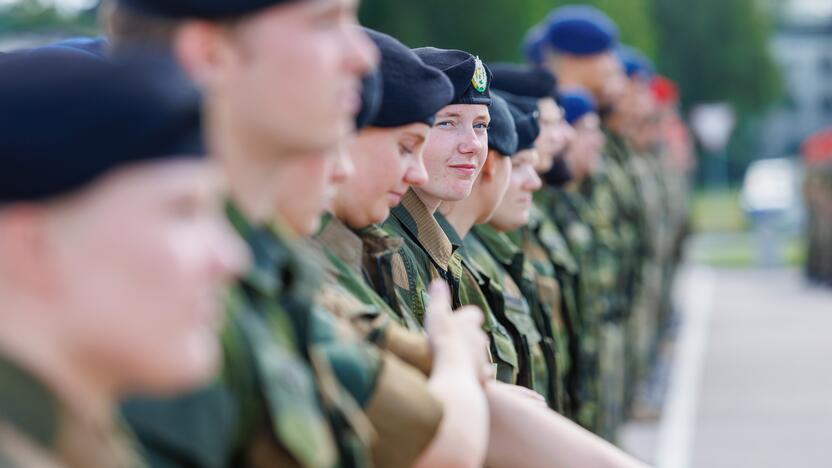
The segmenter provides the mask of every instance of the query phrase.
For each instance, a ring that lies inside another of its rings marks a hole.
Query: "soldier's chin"
[[[210,383],[218,374],[220,367],[220,345],[218,335],[207,331],[194,333],[181,341],[182,346],[178,353],[169,357],[164,364],[159,363],[163,368],[159,369],[154,382],[146,387],[145,393],[154,396],[169,397],[202,387]]]

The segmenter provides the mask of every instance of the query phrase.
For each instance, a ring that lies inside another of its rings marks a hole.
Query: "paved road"
[[[799,468],[832,467],[832,291],[806,286],[798,271],[785,269],[716,270],[692,266],[684,274],[679,296],[685,303],[685,318],[671,373],[670,389],[662,422],[658,425],[631,425],[625,433],[625,446],[662,468]]]

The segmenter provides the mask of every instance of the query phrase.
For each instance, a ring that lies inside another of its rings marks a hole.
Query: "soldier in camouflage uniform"
[[[441,201],[466,199],[485,161],[487,146],[487,128],[490,121],[490,72],[478,58],[461,51],[425,48],[414,50],[428,65],[436,65],[450,78],[455,90],[453,102],[437,114],[424,154],[429,180],[424,184],[407,191],[384,225],[388,233],[403,239],[402,248],[391,258],[389,275],[393,280],[392,291],[383,284],[375,284],[384,297],[396,298],[394,307],[410,312],[417,322],[422,323],[427,296],[425,287],[431,280],[442,279],[450,285],[454,309],[464,305],[475,305],[484,311],[485,318],[484,329],[491,338],[491,358],[500,381],[515,383],[518,377],[519,363],[511,335],[490,312],[487,298],[483,290],[486,280],[467,262],[459,251],[462,242],[446,222],[444,226],[433,216]]]
[[[426,65],[408,48],[389,36],[367,30],[382,53],[381,77],[385,86],[377,115],[369,117],[369,128],[361,131],[350,147],[357,170],[355,175],[341,185],[331,207],[337,218],[327,214],[315,242],[323,254],[329,281],[322,288],[320,302],[340,321],[355,327],[360,335],[379,346],[380,369],[371,369],[358,363],[349,368],[365,374],[363,381],[376,382],[369,397],[356,394],[378,434],[378,441],[373,447],[375,466],[410,467],[416,460],[425,465],[445,464],[462,454],[475,460],[484,447],[484,437],[472,447],[466,434],[475,420],[485,418],[484,412],[476,412],[477,402],[483,400],[479,374],[484,367],[461,366],[459,356],[472,351],[485,356],[485,338],[474,323],[472,329],[481,336],[472,349],[453,350],[436,346],[429,347],[425,336],[406,331],[405,326],[415,329],[420,325],[404,322],[405,315],[397,314],[372,289],[365,276],[365,263],[373,264],[379,256],[385,256],[392,245],[364,241],[367,226],[385,219],[401,194],[411,185],[424,184],[425,174],[421,154],[434,114],[450,101],[453,89],[445,74]],[[431,446],[454,447],[453,452],[425,453],[429,442]],[[465,336],[454,336],[455,346],[464,346]],[[342,334],[356,336],[355,330],[344,330]],[[463,314],[456,314],[455,319],[464,321]]]
[[[222,378],[209,388],[168,401],[132,400],[124,410],[156,466],[369,466],[373,431],[351,392],[339,383],[332,347],[338,345],[336,328],[315,305],[319,273],[307,263],[307,254],[292,238],[315,230],[324,194],[332,180],[345,176],[340,159],[333,150],[352,123],[354,110],[331,102],[346,81],[357,83],[374,62],[378,52],[363,32],[347,25],[354,23],[355,6],[348,7],[332,24],[332,34],[324,35],[306,19],[319,13],[311,2],[253,1],[188,3],[146,0],[118,2],[109,24],[116,48],[139,42],[158,42],[174,49],[198,82],[204,85],[212,151],[218,155],[229,179],[229,215],[241,237],[246,240],[256,263],[249,273],[236,287],[228,304],[230,316],[223,335],[225,362]],[[194,42],[215,45],[246,60],[215,61],[209,56],[214,48],[193,47]],[[220,21],[231,18],[245,18],[220,28],[206,27],[200,21]],[[363,348],[349,348],[360,354]]]
[[[594,229],[599,250],[599,275],[612,285],[605,289],[606,309],[603,313],[601,349],[603,383],[601,387],[604,404],[602,433],[612,440],[623,418],[626,388],[625,362],[623,361],[625,341],[624,327],[637,286],[640,260],[639,229],[635,191],[630,178],[622,166],[625,153],[619,151],[616,142],[611,141],[608,149],[602,153],[603,163],[590,179],[583,181],[581,189],[587,201],[582,216]],[[531,56],[558,76],[562,90],[586,89],[598,103],[600,115],[607,116],[623,92],[626,81],[620,62],[614,51],[618,44],[618,31],[616,25],[602,12],[591,7],[571,6],[555,10],[542,26],[544,33],[530,46]]]
[[[143,466],[128,432],[117,418],[117,401],[129,392],[165,394],[202,385],[212,378],[218,359],[215,321],[222,309],[220,298],[225,286],[246,266],[245,252],[221,214],[218,169],[201,155],[198,95],[169,62],[121,58],[117,66],[81,51],[48,47],[31,51],[5,54],[0,69],[0,102],[4,132],[0,140],[0,296],[3,327],[0,334],[0,467],[128,468]],[[187,215],[175,209],[185,199]]]
[[[499,96],[493,93],[488,138],[489,151],[484,167],[469,196],[463,200],[452,202],[443,202],[437,215],[450,239],[463,245],[459,251],[464,256],[464,265],[481,279],[480,287],[487,302],[488,311],[511,338],[518,361],[515,383],[537,391],[545,396],[553,407],[557,406],[557,382],[550,378],[550,366],[554,366],[554,352],[546,354],[548,343],[543,340],[544,334],[538,330],[532,310],[515,280],[492,255],[486,246],[470,233],[475,226],[489,221],[506,191],[511,173],[510,157],[517,151],[518,143],[517,118],[522,117],[528,134],[534,130],[534,116],[518,114],[513,116],[508,103]]]
[[[532,193],[540,188],[541,182],[534,168],[537,158],[534,143],[540,133],[536,113],[526,115],[516,107],[512,106],[518,135],[518,152],[512,158],[511,178],[508,189],[489,223],[477,225],[465,239],[466,248],[479,264],[483,265],[489,278],[503,290],[503,313],[517,330],[521,332],[523,345],[530,364],[532,388],[546,397],[550,407],[561,413],[566,413],[566,395],[565,374],[568,370],[568,338],[565,331],[566,325],[559,313],[559,308],[551,309],[549,301],[560,302],[560,291],[557,282],[541,297],[537,288],[539,284],[537,274],[520,249],[507,234],[527,224],[532,202]]]
[[[544,186],[534,194],[535,202],[530,211],[528,224],[519,230],[507,234],[513,243],[522,250],[530,265],[534,268],[535,290],[534,299],[559,326],[555,326],[558,370],[565,393],[565,414],[577,420],[578,413],[584,416],[580,418],[587,427],[592,427],[593,411],[580,411],[587,399],[585,395],[579,396],[577,375],[581,372],[578,348],[579,343],[577,327],[579,312],[577,298],[578,265],[558,227],[547,213],[553,208],[557,195],[552,187]],[[514,95],[513,103],[539,112],[540,135],[534,143],[538,154],[536,170],[539,174],[548,176],[556,162],[562,167],[564,163],[561,155],[575,133],[564,119],[562,110],[554,100],[557,94],[557,85],[555,77],[545,69],[508,64],[499,64],[494,67],[494,87]]]

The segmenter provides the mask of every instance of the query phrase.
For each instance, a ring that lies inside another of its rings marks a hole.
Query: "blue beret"
[[[107,56],[108,41],[104,38],[100,37],[74,37],[49,44],[41,48],[41,50],[49,50],[53,48],[66,48],[83,52],[102,59]]]
[[[210,19],[232,18],[249,14],[276,5],[300,0],[170,0],[116,0],[122,5],[132,10],[142,13],[177,19],[193,18]]]
[[[509,102],[510,109],[515,122],[515,127],[518,137],[518,141],[517,152],[525,151],[532,148],[540,133],[540,128],[538,118],[538,113],[536,110],[532,112],[527,112],[515,105]]]
[[[396,127],[419,122],[432,125],[435,114],[451,102],[454,97],[454,88],[447,76],[436,68],[426,65],[415,52],[391,36],[367,28],[366,32],[381,52],[381,63],[380,67],[383,83],[383,94],[379,113],[369,124],[378,127]]]
[[[590,113],[597,113],[597,108],[593,97],[588,92],[576,90],[568,92],[562,93],[560,102],[565,111],[565,119],[570,125],[574,123],[584,116]]]
[[[489,110],[491,118],[488,130],[488,141],[489,149],[495,150],[500,154],[504,156],[512,156],[517,153],[518,137],[513,116],[508,103],[500,94],[494,92],[492,95],[492,105]]]
[[[604,13],[594,7],[573,5],[559,8],[553,11],[547,19],[547,25],[545,43],[557,51],[568,54],[582,56],[598,54],[615,48],[618,42],[618,29],[614,22]]]
[[[541,65],[544,60],[544,55],[543,48],[546,38],[546,29],[541,25],[536,25],[527,32],[523,40],[522,49],[523,54],[529,63],[536,65]]]
[[[514,95],[532,97],[538,99],[548,97],[556,97],[557,81],[554,75],[546,69],[515,64],[503,63],[491,65],[493,76],[492,89],[508,92]]]
[[[361,109],[355,119],[355,124],[357,131],[369,125],[377,116],[381,105],[383,92],[382,77],[382,73],[380,69],[376,68],[363,77],[362,81],[361,102]]]
[[[135,162],[165,158],[202,155],[203,151],[200,127],[200,101],[197,92],[171,61],[158,58],[105,60],[71,48],[46,48],[8,54],[0,64],[0,156],[0,202],[31,201],[42,200],[79,189],[114,168]]]
[[[491,70],[478,58],[466,52],[455,50],[439,49],[431,47],[426,47],[413,50],[427,65],[440,69],[449,78],[454,88],[454,99],[448,104],[491,105],[490,89],[492,78]]]
[[[616,52],[628,77],[632,78],[639,77],[647,80],[651,79],[654,74],[654,69],[650,60],[640,52],[632,47],[620,46]]]

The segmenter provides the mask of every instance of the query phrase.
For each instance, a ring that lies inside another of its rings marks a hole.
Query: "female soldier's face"
[[[220,86],[229,106],[235,109],[234,114],[252,138],[288,153],[319,151],[333,147],[344,133],[354,126],[353,119],[361,106],[360,93],[361,79],[378,60],[378,50],[356,23],[357,0],[315,0],[280,4],[246,18],[230,28],[218,55],[224,59]]]
[[[223,297],[226,285],[248,266],[248,251],[227,223],[222,208],[222,178],[209,160],[184,160],[142,163],[116,170],[85,191],[55,203],[50,242],[50,266],[46,274],[54,280],[55,305],[62,308],[55,318],[67,345],[67,352],[124,390],[164,393],[182,390],[205,383],[213,376],[219,362],[218,330],[223,320]]]
[[[389,215],[390,209],[400,203],[402,197],[410,186],[422,186],[427,180],[423,157],[423,150],[431,127],[423,123],[415,123],[406,126],[395,128],[368,128],[361,131],[350,147],[350,151],[355,168],[355,176],[347,180],[340,186],[333,205],[334,214],[353,228],[361,228],[384,221]]]
[[[518,229],[526,225],[529,221],[530,210],[533,202],[532,198],[534,193],[541,188],[542,182],[535,168],[537,161],[537,152],[534,148],[520,152],[512,158],[512,166],[510,182],[507,190],[491,221],[491,225],[499,231],[506,232]]]
[[[424,158],[429,180],[426,184],[419,188],[419,192],[437,201],[459,201],[468,197],[486,158],[488,146],[487,128],[490,122],[490,115],[486,105],[451,105],[444,108],[437,114],[434,126],[431,130],[429,140],[425,147]]]

